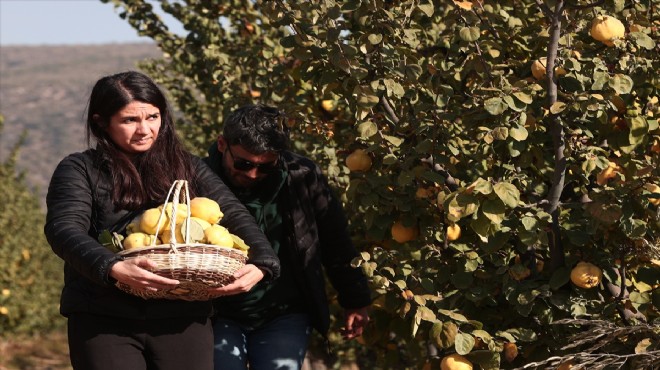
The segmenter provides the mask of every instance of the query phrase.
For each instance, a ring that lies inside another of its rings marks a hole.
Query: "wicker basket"
[[[146,257],[155,262],[158,267],[151,272],[164,277],[179,280],[180,284],[175,288],[168,290],[161,290],[155,291],[136,289],[120,282],[116,284],[118,288],[128,293],[147,299],[151,298],[199,301],[212,299],[207,292],[208,288],[224,286],[234,281],[233,273],[245,265],[247,257],[244,253],[229,246],[221,246],[189,242],[189,235],[185,235],[186,241],[182,243],[176,243],[175,232],[175,227],[170,227],[172,243],[168,244],[154,245],[122,251],[117,254],[127,259]],[[190,204],[187,182],[183,180],[177,180],[172,186],[168,195],[168,201],[172,195],[173,208],[170,219],[171,225],[175,225],[177,207],[183,190],[187,204]],[[165,206],[157,223],[160,227],[162,218],[166,217]],[[190,223],[190,209],[184,222]]]

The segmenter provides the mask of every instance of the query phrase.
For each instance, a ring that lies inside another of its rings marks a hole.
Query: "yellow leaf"
[[[454,4],[459,7],[466,10],[471,10],[473,5],[472,2],[473,1],[460,1],[454,0]]]

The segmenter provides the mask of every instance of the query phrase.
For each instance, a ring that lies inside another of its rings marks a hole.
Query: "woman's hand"
[[[179,281],[162,277],[149,271],[157,267],[156,263],[145,257],[139,257],[134,259],[124,260],[118,262],[113,265],[109,274],[118,281],[137,289],[156,291],[164,289],[171,289],[179,285]]]
[[[237,271],[233,276],[237,279],[233,282],[223,287],[208,289],[211,295],[216,297],[226,295],[230,295],[248,292],[255,285],[262,280],[265,275],[263,271],[253,264],[247,264]]]

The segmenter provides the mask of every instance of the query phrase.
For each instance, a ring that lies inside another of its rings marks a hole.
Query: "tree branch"
[[[380,102],[383,106],[386,112],[392,121],[396,124],[398,124],[400,120],[394,111],[385,95],[381,95],[380,100]]]
[[[546,206],[546,211],[552,215],[552,238],[549,239],[550,257],[550,268],[552,272],[564,264],[564,254],[561,242],[561,237],[559,223],[559,208],[560,198],[564,187],[566,166],[567,161],[564,151],[566,147],[563,126],[557,115],[553,114],[549,118],[550,133],[552,138],[555,163],[551,187],[546,198],[549,202]],[[554,68],[561,34],[561,14],[564,8],[564,0],[558,0],[555,6],[554,12],[550,13],[550,21],[551,23],[548,50],[546,58],[547,106],[550,107],[557,102],[557,82],[555,78]],[[543,9],[543,7],[548,8],[545,4],[537,0],[537,4]]]

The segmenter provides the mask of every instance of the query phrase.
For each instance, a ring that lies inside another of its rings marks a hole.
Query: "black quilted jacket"
[[[337,293],[338,303],[344,308],[359,308],[368,306],[371,302],[370,292],[367,281],[361,270],[350,266],[352,259],[358,255],[348,232],[345,214],[339,201],[332,192],[320,168],[309,159],[291,152],[283,152],[282,157],[289,175],[286,180],[286,187],[290,203],[289,212],[283,216],[285,223],[290,229],[288,234],[293,253],[290,257],[295,270],[294,275],[304,288],[314,328],[325,336],[329,327],[329,304],[326,292],[326,276]],[[203,159],[217,172],[220,173],[220,155],[214,145],[209,151],[209,157]]]
[[[98,234],[106,229],[111,230],[128,212],[124,211],[114,212],[110,196],[109,174],[98,169],[94,161],[96,151],[91,149],[81,153],[75,153],[63,159],[57,167],[50,182],[47,197],[47,218],[44,230],[48,241],[55,253],[65,261],[65,282],[62,294],[60,312],[65,315],[79,312],[138,319],[190,316],[209,316],[213,310],[210,302],[193,302],[178,300],[144,299],[122,292],[112,284],[108,275],[109,269],[119,259],[116,255],[98,242]],[[246,209],[212,170],[197,157],[193,157],[193,163],[199,176],[196,195],[211,198],[219,203],[224,214],[221,224],[250,244],[249,261],[266,271],[266,279],[273,279],[279,275],[279,261],[271,246]]]
[[[290,241],[295,248],[294,259],[298,268],[297,275],[306,281],[307,293],[315,310],[312,317],[315,328],[322,334],[326,335],[329,325],[329,310],[323,271],[336,291],[339,304],[344,308],[361,308],[369,305],[371,301],[367,280],[360,269],[351,267],[350,263],[358,254],[347,231],[347,221],[340,203],[332,193],[319,167],[308,159],[291,153],[285,153],[283,157],[289,173],[287,180],[291,210],[289,216],[292,222],[295,239]]]

